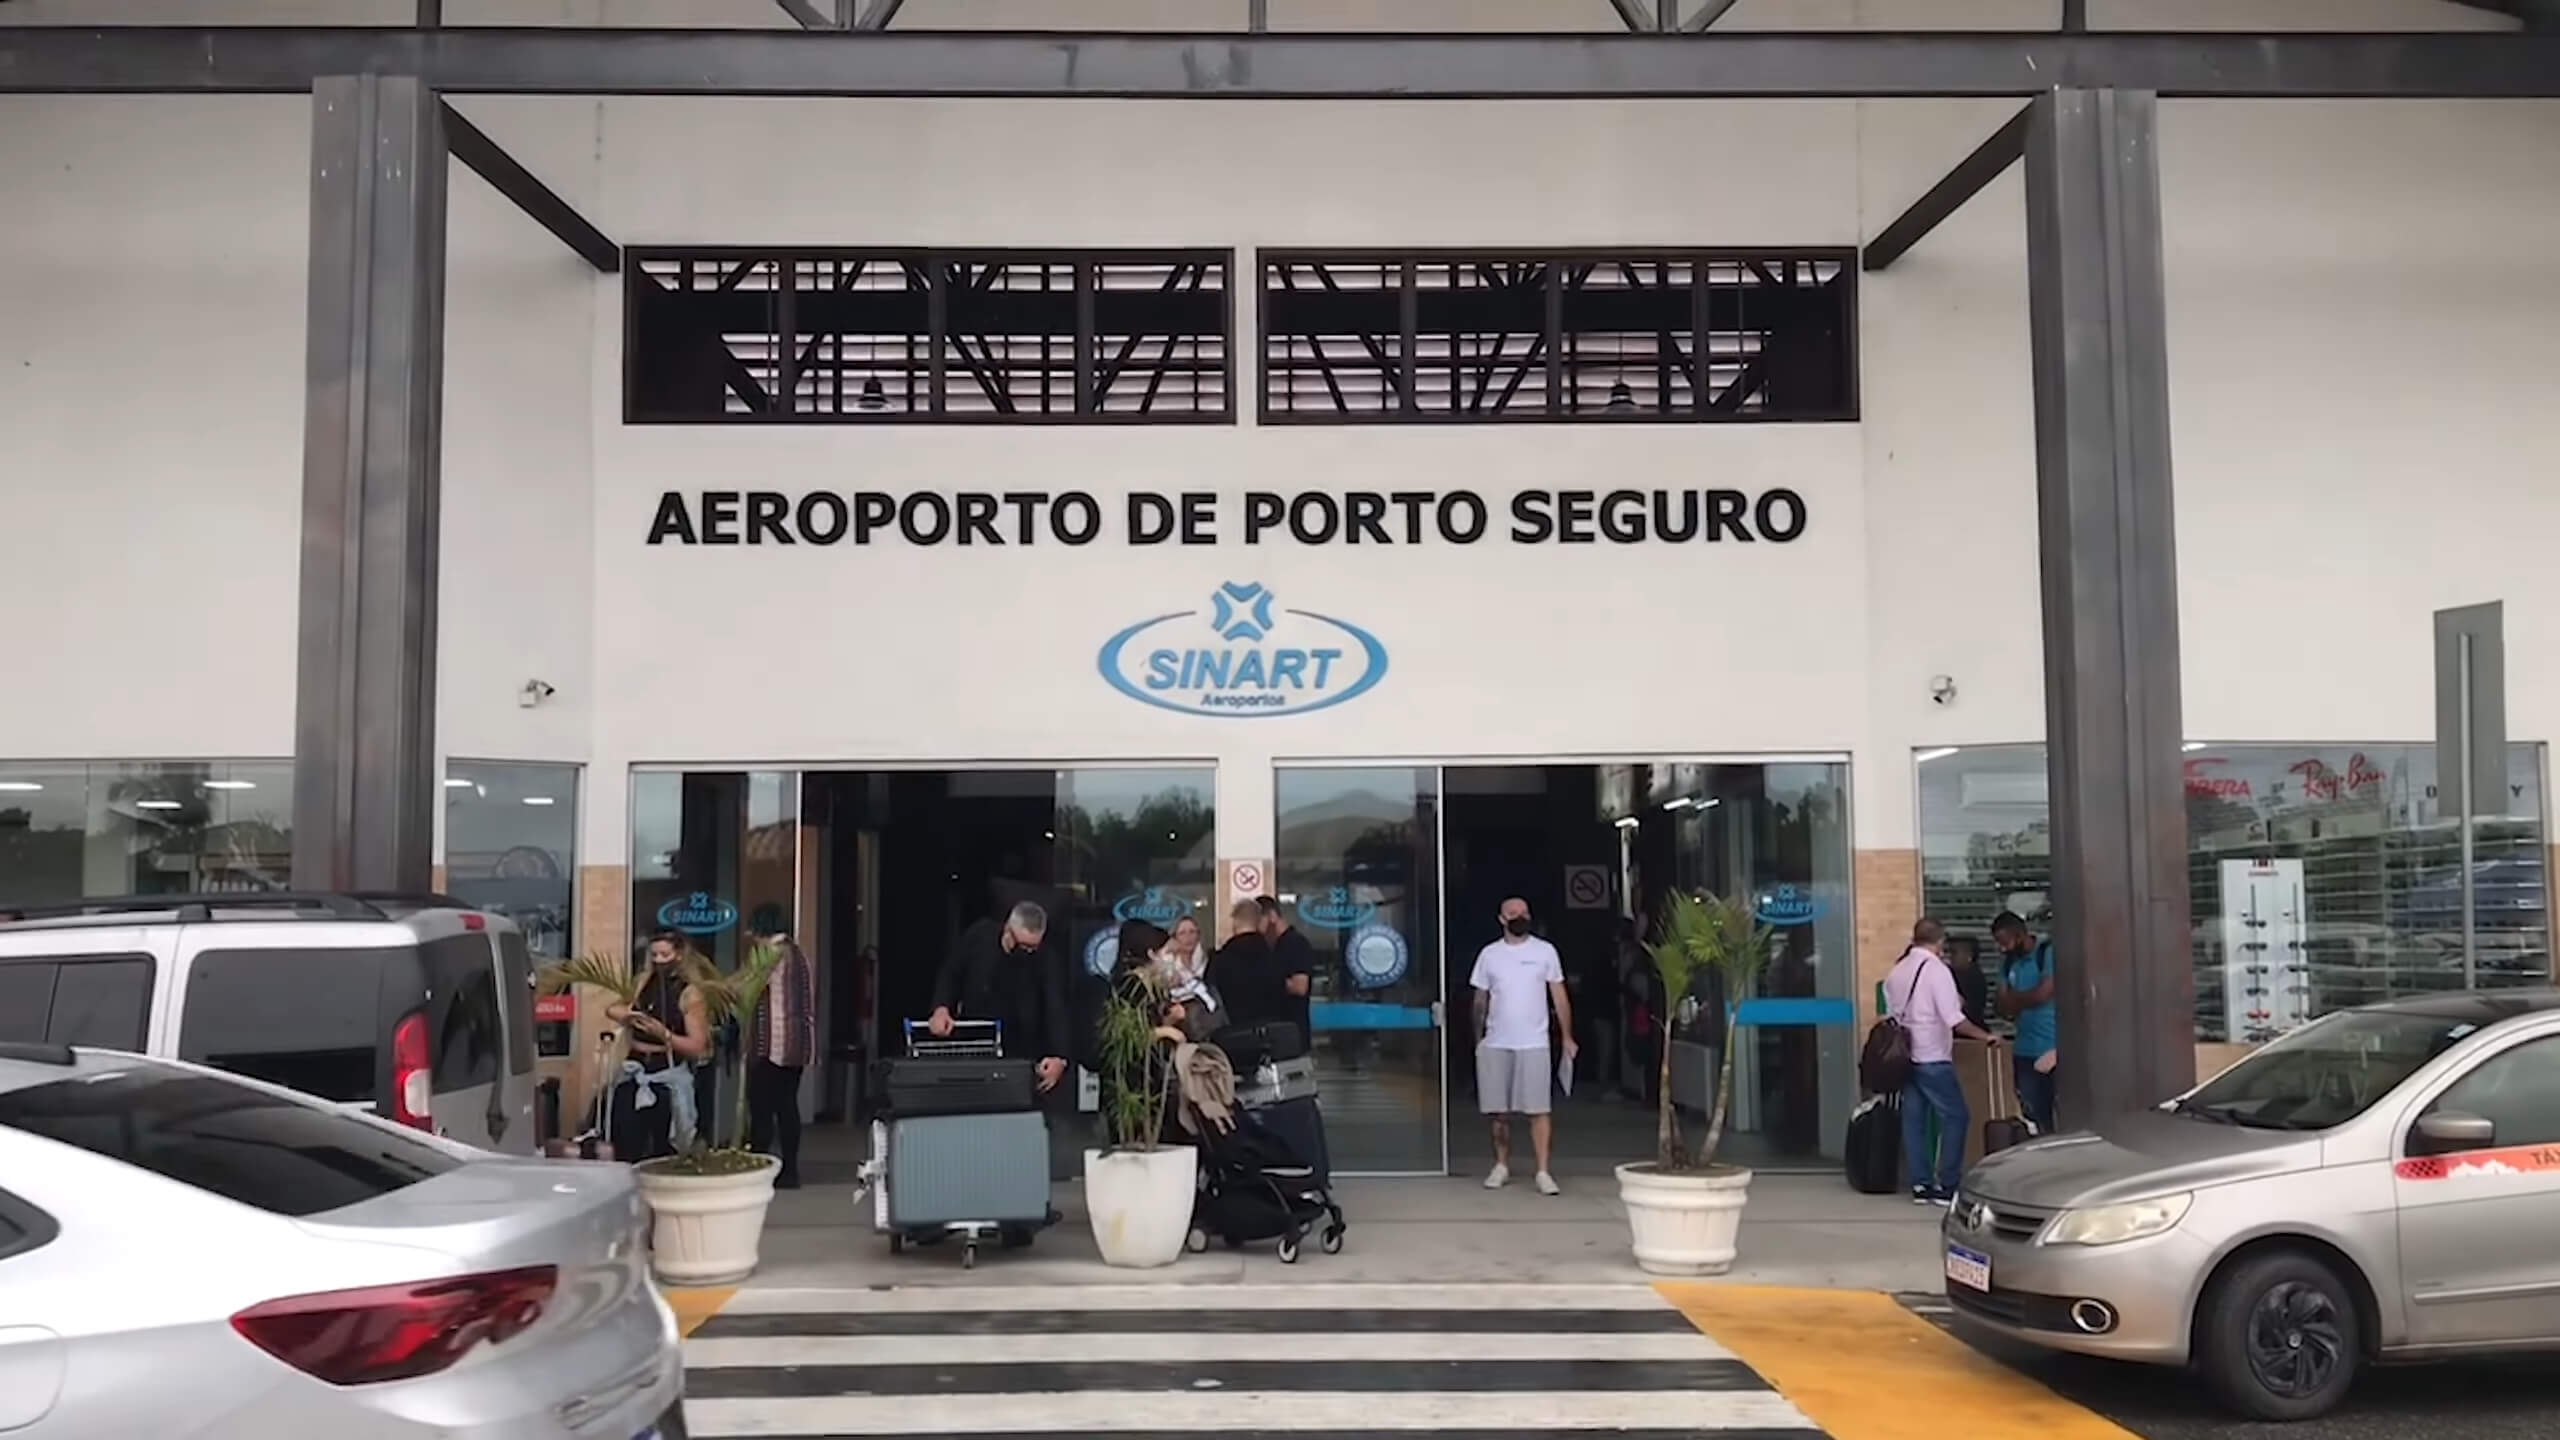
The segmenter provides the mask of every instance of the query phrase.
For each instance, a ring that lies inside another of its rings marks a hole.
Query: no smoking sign
[[[1608,867],[1599,865],[1572,865],[1565,867],[1565,895],[1567,908],[1580,910],[1605,909],[1609,906],[1612,888]]]

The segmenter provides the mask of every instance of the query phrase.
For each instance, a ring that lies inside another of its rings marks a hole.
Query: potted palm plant
[[[1746,1168],[1714,1163],[1726,1121],[1736,1065],[1736,1010],[1766,965],[1772,930],[1756,920],[1748,900],[1673,892],[1664,904],[1657,938],[1644,947],[1660,979],[1666,1002],[1655,1158],[1617,1167],[1621,1199],[1628,1211],[1636,1263],[1647,1272],[1674,1275],[1720,1274],[1731,1266],[1752,1173]],[[1701,973],[1716,977],[1725,1000],[1725,1028],[1707,1133],[1694,1153],[1684,1144],[1671,1076],[1671,1039],[1692,984]]]
[[[736,970],[723,973],[695,952],[678,960],[684,980],[701,998],[707,1020],[715,1032],[730,1021],[741,1038],[718,1058],[724,1072],[721,1093],[731,1098],[730,1144],[712,1143],[716,1128],[706,1122],[685,1152],[643,1161],[634,1166],[635,1183],[653,1213],[653,1266],[661,1279],[671,1284],[703,1286],[733,1283],[752,1273],[759,1260],[761,1232],[780,1162],[748,1146],[744,1035],[783,956],[778,947],[757,942]],[[640,981],[611,956],[591,955],[545,968],[540,979],[547,990],[586,986],[605,990],[627,1005],[636,998]]]
[[[1160,1023],[1165,991],[1151,969],[1143,966],[1115,977],[1100,1014],[1097,1055],[1101,1068],[1101,1106],[1111,1140],[1109,1148],[1088,1149],[1085,1156],[1085,1197],[1092,1231],[1105,1264],[1127,1268],[1159,1268],[1177,1260],[1189,1234],[1197,1182],[1197,1151],[1191,1146],[1162,1143],[1163,1128],[1179,1083],[1168,1042],[1182,1041],[1182,1032]]]

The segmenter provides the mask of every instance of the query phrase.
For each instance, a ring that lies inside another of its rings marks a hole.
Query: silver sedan
[[[473,1440],[682,1440],[681,1358],[673,1316],[648,1279],[642,1211],[626,1171],[616,1166],[501,1158],[211,1069],[111,1052],[0,1044],[0,1434],[23,1440],[121,1440],[160,1435],[233,1440],[304,1434]]]
[[[2365,1363],[2560,1346],[2560,992],[2449,994],[2339,1012],[2292,1033],[2175,1101],[2082,1132],[2041,1139],[1987,1158],[1969,1174],[1943,1226],[1948,1296],[1962,1318],[2031,1344],[2136,1362],[2192,1366],[2231,1407],[2261,1420],[2307,1420],[2337,1405]]]

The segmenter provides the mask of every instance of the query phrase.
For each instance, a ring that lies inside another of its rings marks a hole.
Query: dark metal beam
[[[413,74],[445,93],[1237,98],[1568,98],[2033,96],[2057,88],[2139,88],[2175,98],[2560,98],[2560,38],[2502,33],[2417,34],[1718,33],[1711,43],[1672,43],[1656,35],[1197,35],[506,29],[70,27],[0,27],[0,93],[301,93],[324,74]]]
[[[902,7],[904,0],[872,0],[853,27],[860,30],[871,32],[885,31],[894,20]],[[839,0],[849,12],[855,0]]]
[[[466,118],[447,106],[440,117],[450,155],[479,176],[600,272],[614,274],[621,270],[621,249]]]
[[[2026,145],[2031,366],[2034,390],[2055,939],[2058,948],[2061,1112],[2073,1127],[2158,1103],[2193,1084],[2194,1024],[2166,329],[2155,97],[2143,93],[2063,90],[2033,101]]]
[[[1647,10],[1645,0],[1611,0],[1611,4],[1625,27],[1629,32],[1650,33],[1656,29],[1656,17]]]
[[[2031,110],[2021,110],[1865,246],[1861,266],[1868,272],[1882,272],[2022,157]]]
[[[323,77],[315,86],[310,225],[306,418],[296,711],[293,877],[298,889],[423,891],[431,880],[433,807],[440,800],[435,751],[441,369],[443,348],[447,157],[440,100],[414,76]]]
[[[844,28],[837,18],[821,12],[811,0],[776,0],[776,5],[803,29],[820,31]]]
[[[2087,31],[2088,0],[2062,0],[2060,27],[2066,33],[2078,33]]]
[[[1701,10],[1687,20],[1683,28],[1687,33],[1700,33],[1710,28],[1734,7],[1736,0],[1701,0]]]

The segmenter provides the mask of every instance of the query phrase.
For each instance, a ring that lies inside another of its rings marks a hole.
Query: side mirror
[[[2443,1154],[2487,1148],[2495,1144],[2495,1124],[2487,1118],[2460,1111],[2439,1111],[2422,1116],[2415,1126],[2413,1138],[2421,1143],[2411,1147],[2415,1154]]]

